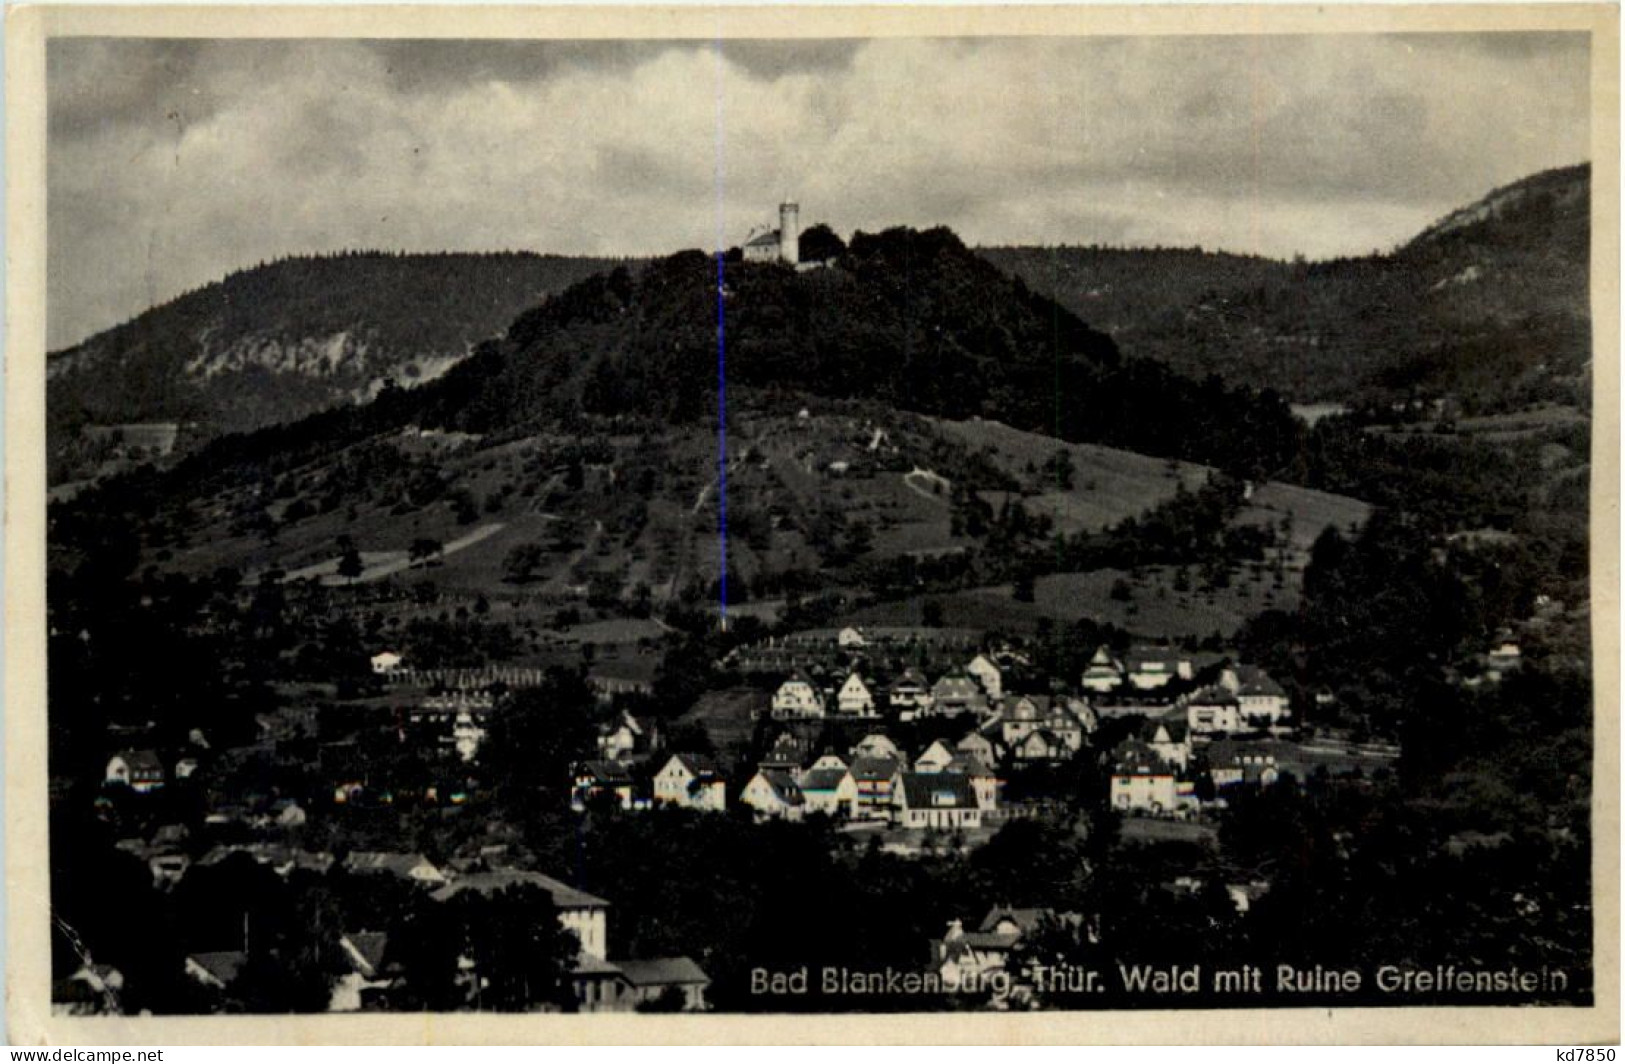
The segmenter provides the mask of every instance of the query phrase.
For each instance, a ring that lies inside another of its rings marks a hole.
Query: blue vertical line
[[[725,232],[724,76],[723,41],[720,29],[715,44],[716,66],[716,134],[715,138],[716,244],[717,383],[719,554],[719,623],[726,629],[728,594],[727,518],[726,355],[725,304],[724,288]]]
[[[726,420],[726,351],[724,297],[724,252],[720,250],[716,252],[717,282],[717,375],[718,419],[718,484],[720,568],[719,586],[721,623],[726,627],[728,598],[727,515],[727,447]]]

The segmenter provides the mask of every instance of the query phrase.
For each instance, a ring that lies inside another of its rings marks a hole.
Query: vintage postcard
[[[6,816],[10,1032],[17,1043],[452,1042],[1598,1042],[1618,1039],[1618,11],[1610,5],[1185,7],[1132,8],[22,8],[7,18],[9,270],[6,381]]]

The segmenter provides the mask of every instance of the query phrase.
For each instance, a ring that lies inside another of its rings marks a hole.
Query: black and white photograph
[[[1141,1013],[1444,1008],[1562,1025],[1602,1010],[1617,1033],[1617,882],[1617,752],[1617,530],[1616,476],[1617,336],[1617,230],[1617,141],[1598,138],[1597,63],[1617,64],[1617,9],[1553,27],[1510,6],[1497,25],[1190,29],[936,31],[763,32],[713,13],[639,34],[413,35],[409,18],[384,35],[96,31],[91,17],[41,39],[38,316],[36,361],[37,418],[8,421],[7,459],[37,461],[39,615],[40,655],[38,741],[12,747],[39,786],[9,795],[8,816],[38,813],[38,901],[42,1025],[121,1018],[560,1014],[616,1031],[656,1014],[741,1015]]]

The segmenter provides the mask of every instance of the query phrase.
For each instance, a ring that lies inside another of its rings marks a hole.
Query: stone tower
[[[780,205],[779,249],[781,261],[793,265],[799,262],[799,206],[793,202],[785,202]]]

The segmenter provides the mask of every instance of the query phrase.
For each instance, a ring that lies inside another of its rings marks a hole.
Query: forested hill
[[[606,260],[517,253],[471,254],[354,253],[291,258],[245,270],[147,311],[127,322],[48,358],[50,417],[59,444],[82,425],[155,421],[197,421],[202,436],[293,420],[316,410],[364,397],[386,377],[405,384],[439,375],[479,341],[497,334],[525,308],[613,264]]]
[[[1296,401],[1387,404],[1407,400],[1448,400],[1469,413],[1505,412],[1542,401],[1585,406],[1588,394],[1590,167],[1583,165],[1536,174],[1461,208],[1393,252],[1317,263],[1292,263],[1191,249],[985,248],[980,254],[1112,335],[1126,354],[1156,358],[1193,377],[1211,373],[1272,388]]]
[[[871,399],[899,409],[954,418],[982,416],[1069,440],[1105,443],[1155,455],[1186,458],[1262,473],[1279,471],[1295,451],[1297,427],[1281,399],[1188,380],[1149,360],[1123,358],[1111,339],[970,252],[951,231],[940,229],[855,235],[849,248],[826,268],[796,271],[776,264],[726,263],[720,274],[715,260],[698,251],[675,254],[636,273],[622,268],[583,283],[516,320],[501,343],[492,343],[411,400],[423,425],[479,433],[502,432],[585,413],[684,422],[715,417],[720,372],[729,389]],[[720,303],[725,328],[716,329]]]

